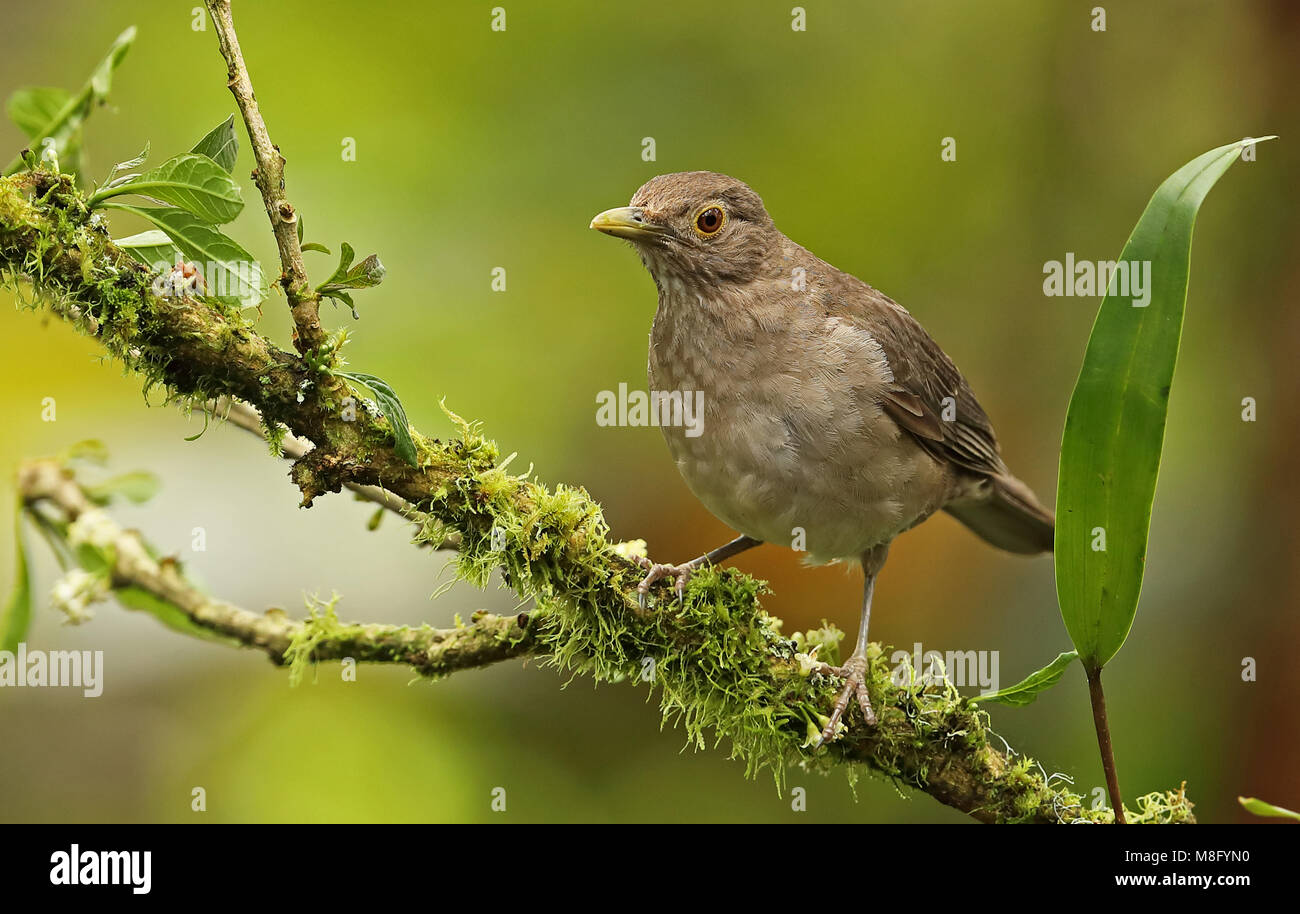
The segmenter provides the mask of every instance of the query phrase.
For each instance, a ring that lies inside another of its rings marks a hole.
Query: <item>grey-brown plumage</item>
[[[1052,549],[1054,517],[1005,466],[991,424],[959,370],[907,310],[865,283],[819,259],[778,231],[757,194],[739,180],[708,171],[654,177],[636,192],[630,206],[598,214],[591,227],[631,241],[659,287],[659,304],[650,338],[649,377],[652,390],[703,393],[703,428],[663,427],[669,447],[689,487],[714,514],[743,535],[728,545],[682,566],[649,564],[642,595],[661,577],[674,576],[680,594],[692,569],[764,542],[804,548],[812,561],[860,560],[865,576],[863,615],[856,650],[843,667],[826,669],[848,680],[822,738],[829,739],[853,694],[869,722],[874,720],[865,687],[866,637],[873,583],[894,537],[943,509],[992,544],[1026,555]]]

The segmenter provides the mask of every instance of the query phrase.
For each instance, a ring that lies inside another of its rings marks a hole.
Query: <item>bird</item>
[[[990,420],[957,366],[906,309],[859,278],[836,268],[782,234],[756,192],[736,178],[706,170],[657,175],[636,190],[629,204],[596,214],[589,228],[631,243],[657,286],[658,303],[649,338],[648,379],[653,396],[696,395],[703,408],[695,428],[659,421],[671,454],[688,488],[712,514],[741,535],[682,565],[638,559],[646,573],[636,589],[643,607],[654,583],[672,577],[679,601],[693,572],[764,543],[801,547],[809,564],[856,561],[864,574],[861,616],[854,652],[839,667],[821,663],[818,671],[844,681],[816,745],[836,739],[841,719],[855,696],[867,726],[877,725],[868,687],[867,641],[874,586],[894,539],[942,509],[996,548],[1027,555],[1053,551],[1055,519],[1031,489],[1008,470]]]

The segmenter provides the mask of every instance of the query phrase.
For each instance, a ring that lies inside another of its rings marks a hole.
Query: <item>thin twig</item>
[[[253,406],[226,395],[204,403],[204,410],[213,417],[230,423],[257,436],[260,440],[267,441],[266,426],[259,411]],[[429,517],[406,500],[378,486],[347,482],[343,485],[360,498],[375,504],[418,526],[428,523]],[[285,430],[279,442],[281,454],[287,459],[296,460],[307,454],[313,447],[312,443]],[[452,533],[437,544],[420,542],[439,550],[456,550],[459,546],[460,538]]]
[[[189,620],[202,629],[264,652],[278,665],[293,660],[291,646],[314,625],[328,627],[330,638],[306,639],[311,647],[302,659],[313,661],[352,659],[363,662],[407,664],[424,676],[438,676],[532,654],[537,649],[536,624],[527,612],[505,617],[484,612],[476,613],[471,624],[448,629],[377,624],[341,625],[331,618],[296,621],[278,609],[259,614],[210,597],[189,583],[175,559],[156,560],[139,533],[120,528],[91,500],[76,479],[55,460],[31,460],[21,465],[17,477],[19,498],[31,508],[40,502],[53,506],[68,523],[94,512],[95,539],[113,558],[111,586],[114,590],[129,587],[140,589],[182,611]]]
[[[297,233],[298,217],[285,192],[284,169],[285,160],[278,147],[272,143],[256,99],[234,26],[230,0],[206,0],[228,70],[228,85],[237,103],[247,130],[257,166],[253,175],[262,197],[277,243],[282,270],[280,281],[286,292],[295,326],[294,343],[300,353],[321,348],[326,339],[318,314],[319,298],[308,278]]]

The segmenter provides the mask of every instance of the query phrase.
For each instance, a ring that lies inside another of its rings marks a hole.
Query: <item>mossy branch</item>
[[[809,748],[834,695],[834,684],[817,673],[810,654],[828,660],[843,635],[832,627],[787,638],[758,604],[764,585],[734,570],[708,569],[694,577],[680,606],[663,585],[654,611],[640,611],[634,590],[641,573],[624,548],[611,543],[601,510],[583,490],[564,486],[548,489],[527,475],[511,475],[496,445],[449,412],[458,433],[445,441],[414,434],[419,466],[411,467],[396,454],[388,420],[369,409],[346,410],[337,399],[336,349],[307,358],[283,351],[255,330],[238,310],[205,299],[156,295],[148,271],[115,247],[68,177],[38,169],[0,180],[0,273],[30,300],[94,338],[151,388],[198,406],[225,395],[255,404],[270,429],[280,424],[313,447],[294,462],[292,474],[308,507],[316,497],[351,484],[380,487],[420,511],[418,541],[441,544],[452,531],[460,537],[456,560],[461,577],[483,586],[496,569],[519,597],[537,604],[525,627],[517,617],[481,619],[465,629],[439,630],[339,624],[329,612],[302,623],[230,607],[185,588],[178,568],[165,562],[144,563],[140,547],[126,569],[116,555],[114,580],[133,581],[142,575],[157,585],[152,595],[178,607],[199,627],[265,651],[277,662],[343,658],[410,664],[424,674],[438,674],[534,652],[556,667],[607,681],[630,680],[658,688],[665,718],[680,722],[701,749],[709,732],[753,772],[767,768],[780,783],[787,768],[868,770],[918,789],[982,821],[1110,822],[1110,810],[1090,810],[1027,757],[1013,757],[991,746],[986,716],[945,684],[895,682],[880,645],[872,645],[871,689],[881,721],[874,729],[857,723],[822,751]],[[1129,821],[1191,822],[1190,804],[1180,790],[1141,798]],[[27,498],[76,507],[72,489],[53,482],[52,471],[74,488],[63,469],[37,463],[42,484],[27,480]],[[494,646],[451,649],[467,642]]]
[[[142,607],[137,595],[144,593],[174,609],[197,628],[231,642],[264,651],[274,663],[291,665],[295,679],[309,663],[333,660],[407,664],[423,676],[435,677],[532,653],[537,645],[526,612],[510,616],[476,613],[471,624],[442,629],[374,624],[342,625],[334,613],[334,601],[312,604],[308,620],[294,621],[280,608],[259,614],[210,597],[190,582],[177,559],[161,558],[138,532],[122,529],[96,504],[68,467],[54,459],[25,461],[17,473],[18,494],[28,512],[53,511],[39,515],[41,523],[86,565],[103,570],[105,588],[95,596],[116,592],[131,609]],[[72,615],[73,621],[85,621],[85,611]],[[146,609],[156,608],[156,603],[144,603]]]

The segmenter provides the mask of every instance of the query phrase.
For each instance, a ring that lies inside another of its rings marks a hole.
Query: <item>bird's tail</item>
[[[1040,503],[1034,493],[1025,483],[1008,474],[989,477],[992,483],[990,494],[980,499],[953,503],[945,508],[948,512],[984,540],[997,547],[1017,554],[1034,554],[1053,551],[1055,515]]]

